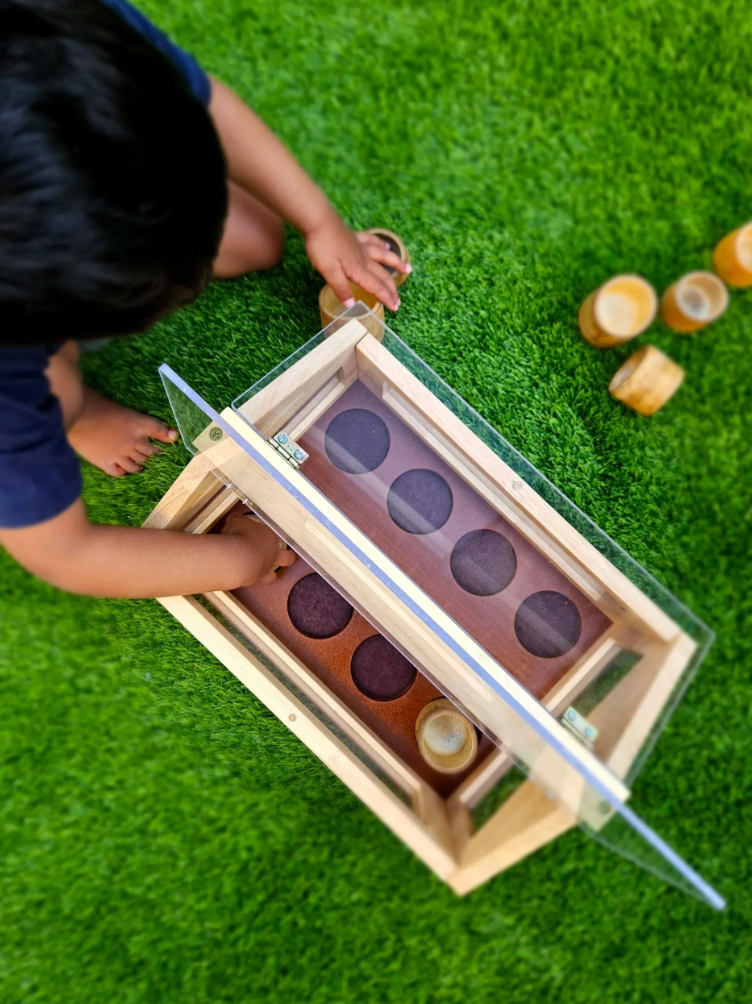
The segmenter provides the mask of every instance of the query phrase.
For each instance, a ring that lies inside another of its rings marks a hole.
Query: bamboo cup
[[[396,254],[404,262],[409,264],[411,260],[409,252],[406,246],[399,236],[393,232],[384,228],[377,227],[369,229],[365,232],[376,236],[389,245],[391,251]],[[384,266],[393,278],[395,283],[398,287],[407,279],[408,275],[388,266]]]
[[[752,221],[727,235],[718,243],[713,254],[713,266],[717,274],[729,285],[742,288],[752,286]]]
[[[685,275],[667,289],[661,301],[661,317],[668,326],[678,332],[687,333],[699,330],[716,320],[727,308],[729,298],[727,288],[713,272],[695,271]]]
[[[684,370],[661,351],[652,345],[646,345],[634,353],[616,372],[609,385],[609,392],[618,400],[643,415],[651,415],[665,404],[678,389],[684,378]]]
[[[652,286],[642,277],[635,275],[620,275],[610,279],[584,301],[579,312],[579,326],[584,339],[598,347],[611,347],[627,342],[644,331],[654,319],[657,308],[657,296]]]
[[[416,720],[416,737],[420,753],[425,761],[438,772],[450,774],[460,772],[473,762],[477,754],[477,737],[475,729],[471,722],[455,708],[453,704],[445,698],[439,698],[426,705],[419,714]]]
[[[383,340],[384,305],[372,294],[355,285],[353,289],[353,296],[356,301],[360,300],[375,314],[378,321],[367,315],[359,319],[366,329],[379,340]],[[329,284],[326,284],[322,289],[319,295],[319,304],[322,327],[326,327],[344,312],[345,308]]]

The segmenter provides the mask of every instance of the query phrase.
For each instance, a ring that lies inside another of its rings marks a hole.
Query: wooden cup
[[[399,236],[393,232],[384,228],[378,227],[367,229],[366,233],[371,234],[376,236],[389,245],[392,252],[398,255],[401,260],[409,264],[411,260],[409,252],[406,246]],[[395,283],[398,287],[407,279],[408,274],[399,272],[391,267],[384,266],[393,278]]]
[[[661,351],[652,345],[647,345],[634,353],[616,372],[609,385],[609,391],[615,398],[643,415],[651,415],[665,404],[678,389],[684,379],[684,370]]]
[[[383,339],[384,305],[373,295],[354,285],[353,290],[353,295],[356,301],[360,300],[375,314],[378,321],[368,315],[359,318],[364,327],[376,338],[380,341]],[[324,328],[339,317],[346,309],[328,283],[322,289],[319,295],[319,304],[322,327]]]
[[[725,236],[717,245],[713,254],[713,266],[717,274],[729,285],[742,288],[752,286],[752,221]]]
[[[448,774],[458,773],[471,764],[477,755],[477,735],[473,725],[447,698],[439,698],[428,703],[420,712],[416,720],[416,737],[421,755],[426,762],[437,771]]]
[[[727,309],[729,297],[727,289],[723,282],[713,273],[704,271],[695,271],[685,275],[667,289],[661,301],[661,316],[664,322],[676,332],[687,333],[699,330],[716,320]]]
[[[644,331],[654,319],[657,308],[657,297],[654,289],[645,279],[636,275],[620,275],[610,279],[584,301],[579,312],[579,326],[584,339],[598,347],[611,347],[627,342]]]

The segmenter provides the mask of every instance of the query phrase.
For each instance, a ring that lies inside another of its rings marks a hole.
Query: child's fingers
[[[389,273],[376,262],[371,261],[363,272],[351,277],[367,291],[375,295],[394,312],[399,308],[400,301],[396,285]]]
[[[290,549],[281,550],[275,561],[275,567],[287,567],[293,564],[297,559],[297,553]]]
[[[384,265],[403,273],[409,274],[412,270],[412,266],[408,263],[403,261],[399,256],[383,245],[373,249],[369,249],[369,254],[372,259]]]
[[[329,284],[345,308],[348,309],[355,304],[351,286],[347,276],[342,268],[338,267],[336,270],[326,276]]]

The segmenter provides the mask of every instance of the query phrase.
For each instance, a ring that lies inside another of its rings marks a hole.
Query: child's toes
[[[118,463],[123,469],[127,473],[133,474],[138,473],[142,470],[142,466],[129,457],[125,455],[119,458]]]
[[[151,428],[147,434],[150,438],[155,439],[164,443],[174,443],[178,438],[178,432],[163,422],[153,418]]]
[[[162,453],[161,449],[146,439],[141,438],[137,442],[132,455],[138,462],[142,462]]]
[[[113,477],[122,477],[126,472],[120,464],[114,461],[103,463],[102,468],[104,472]]]

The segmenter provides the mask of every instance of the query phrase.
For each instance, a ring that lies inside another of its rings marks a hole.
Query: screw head
[[[585,734],[587,738],[594,738],[595,734],[595,728],[592,726],[587,726],[585,730]]]
[[[598,805],[598,810],[600,814],[605,816],[609,814],[611,810],[611,806],[608,801],[602,800]]]
[[[278,442],[283,445],[288,442],[288,436],[285,434],[279,434],[277,437]]]
[[[576,719],[576,713],[572,710],[571,710],[567,713],[567,717],[570,722],[574,722]]]
[[[288,716],[288,720],[291,722],[295,722],[297,717],[296,714],[293,713]]]
[[[215,426],[210,430],[209,435],[210,439],[214,441],[220,440],[224,436],[223,430]]]
[[[296,460],[301,461],[304,459],[304,455],[302,451],[298,449],[294,451],[293,455]]]

